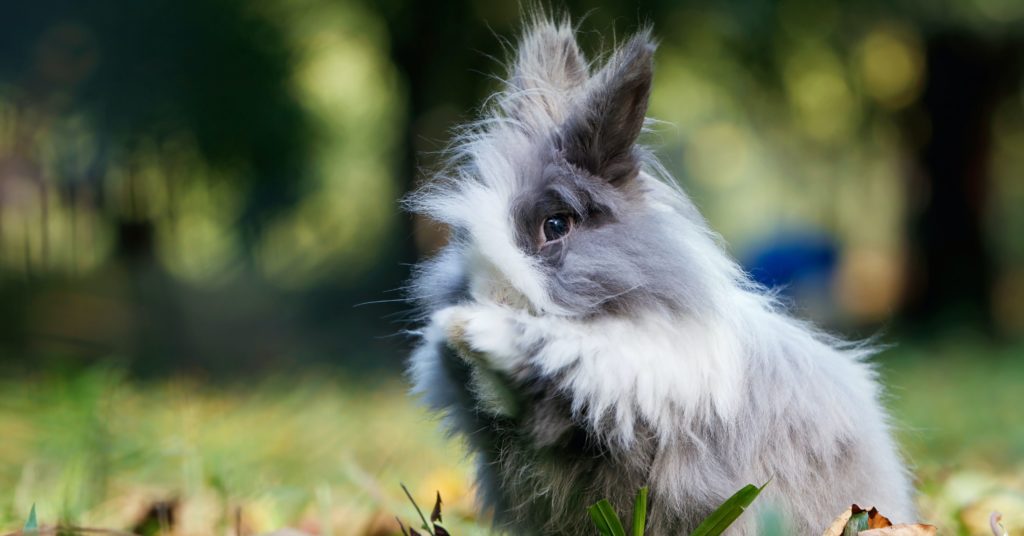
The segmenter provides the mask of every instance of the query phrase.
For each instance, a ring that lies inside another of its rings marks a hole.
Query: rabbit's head
[[[661,310],[698,310],[735,283],[735,267],[721,253],[698,212],[671,180],[662,180],[661,166],[637,141],[643,130],[653,81],[655,45],[645,29],[618,47],[602,65],[592,66],[582,55],[569,22],[555,23],[539,20],[530,26],[521,39],[504,89],[494,97],[492,111],[457,134],[449,167],[408,199],[411,207],[451,227],[451,244],[438,258],[424,266],[419,285],[458,284],[475,300],[500,302],[536,313],[587,317],[657,308]],[[438,294],[439,288],[419,288],[420,297]]]

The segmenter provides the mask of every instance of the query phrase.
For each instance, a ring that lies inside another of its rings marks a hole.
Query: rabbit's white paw
[[[435,313],[432,321],[442,328],[449,344],[455,350],[465,359],[498,371],[509,372],[516,368],[525,357],[520,350],[522,346],[525,329],[516,312],[503,306],[482,304],[466,304],[448,307]]]

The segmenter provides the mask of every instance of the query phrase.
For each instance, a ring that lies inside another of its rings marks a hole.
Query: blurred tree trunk
[[[482,47],[476,36],[480,26],[471,2],[457,0],[437,3],[412,1],[391,3],[383,12],[389,23],[392,59],[405,77],[407,84],[407,113],[403,148],[404,154],[400,172],[403,192],[409,192],[417,186],[424,171],[429,171],[435,164],[430,153],[442,149],[456,116],[445,116],[444,112],[457,115],[472,110],[482,85],[488,81],[485,75],[473,72],[479,60],[497,44],[497,40]],[[439,237],[423,240],[413,218],[410,214],[403,219],[402,242],[399,261],[412,264],[424,252],[420,250],[424,242],[436,242]]]
[[[919,210],[911,213],[910,236],[914,245],[915,269],[911,274],[906,314],[907,320],[925,327],[938,327],[948,322],[967,323],[987,330],[991,325],[991,295],[994,265],[985,237],[984,217],[990,182],[991,130],[995,110],[1005,93],[1010,73],[1012,48],[1004,44],[994,45],[967,33],[949,33],[932,36],[927,45],[928,78],[921,104],[930,124],[916,156],[922,179],[911,194],[911,203],[919,204]]]

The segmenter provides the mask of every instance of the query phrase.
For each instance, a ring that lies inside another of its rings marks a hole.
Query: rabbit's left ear
[[[561,129],[561,145],[567,160],[616,185],[635,177],[639,171],[640,161],[635,145],[643,127],[653,80],[653,55],[656,47],[650,37],[649,31],[644,30],[618,49],[606,66],[594,76],[580,106],[571,114]]]

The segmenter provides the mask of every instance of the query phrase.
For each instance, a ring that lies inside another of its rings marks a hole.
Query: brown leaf
[[[431,522],[443,522],[441,509],[442,503],[441,496],[438,490],[436,497],[436,501],[431,514],[430,519]]]
[[[891,520],[880,514],[876,508],[872,507],[868,512],[869,516],[868,525],[869,529],[884,528],[892,526]]]
[[[935,526],[922,524],[898,524],[887,527],[862,531],[857,536],[933,536],[937,534],[937,529]]]
[[[868,515],[868,530],[858,532],[860,536],[866,535],[871,536],[909,536],[916,535],[935,534],[932,532],[883,532],[894,527],[890,521],[889,519],[879,513],[877,509],[873,507],[868,510],[863,509],[856,504],[852,504],[850,508],[837,517],[829,527],[823,534],[823,536],[842,536],[843,532],[851,517],[858,514],[866,512]],[[935,528],[928,525],[897,525],[896,527],[931,527],[934,532]]]
[[[449,532],[443,527],[439,525],[434,525],[434,536],[450,536]]]

